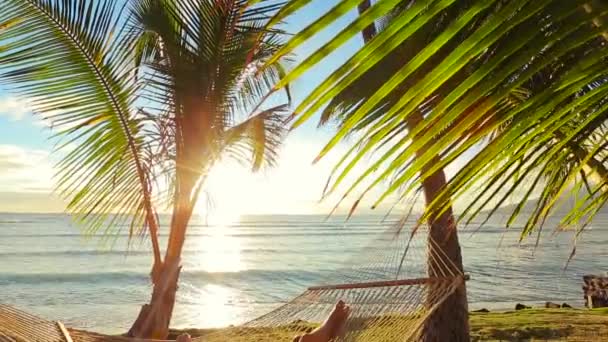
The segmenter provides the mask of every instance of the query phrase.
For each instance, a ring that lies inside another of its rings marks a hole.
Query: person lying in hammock
[[[301,335],[295,337],[292,342],[329,342],[343,335],[344,333],[345,324],[350,312],[350,307],[340,300],[336,305],[323,324],[311,332]],[[176,342],[193,342],[189,334],[183,334],[177,337]]]

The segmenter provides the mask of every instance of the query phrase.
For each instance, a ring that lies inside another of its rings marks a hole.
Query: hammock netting
[[[345,263],[336,265],[336,270],[327,273],[320,285],[310,287],[300,295],[268,313],[244,324],[220,329],[211,329],[194,340],[198,342],[217,341],[291,341],[295,336],[310,331],[327,317],[338,300],[342,300],[350,306],[350,314],[346,322],[345,333],[340,337],[339,341],[414,341],[420,338],[426,322],[439,305],[465,281],[465,276],[447,258],[437,243],[429,237],[425,228],[421,227],[412,230],[396,227],[382,234]],[[0,342],[3,338],[15,341],[54,341],[81,342],[107,341],[127,342],[133,340],[125,337],[104,335],[75,329],[66,329],[59,323],[45,320],[7,306],[0,305]]]

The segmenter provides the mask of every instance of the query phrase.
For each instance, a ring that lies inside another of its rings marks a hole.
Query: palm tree
[[[604,89],[606,48],[603,22],[607,7],[599,1],[518,1],[514,0],[428,1],[413,0],[403,1],[379,0],[374,3],[344,0],[291,40],[281,52],[289,51],[357,6],[361,14],[326,44],[290,72],[283,82],[295,79],[360,31],[367,35],[366,44],[314,90],[297,108],[296,127],[325,106],[321,119],[339,121],[338,132],[321,152],[320,158],[353,131],[359,132],[354,145],[334,168],[328,192],[336,191],[364,156],[373,154],[377,161],[364,169],[346,189],[342,200],[358,191],[351,212],[370,191],[382,183],[389,183],[372,207],[385,202],[395,194],[399,201],[423,189],[428,203],[422,218],[432,224],[438,218],[446,218],[443,227],[455,227],[456,221],[450,221],[453,201],[465,199],[468,205],[458,220],[475,218],[487,208],[490,216],[517,190],[524,193],[507,226],[521,213],[523,204],[543,184],[534,212],[528,214],[522,236],[543,222],[554,206],[559,195],[570,185],[587,187],[589,194],[581,203],[582,215],[573,210],[563,222],[572,222],[584,215],[588,220],[606,199],[606,150],[604,104],[608,97]],[[431,322],[442,324],[438,336],[423,336],[427,340],[467,340],[466,324],[455,314],[456,327],[451,324],[453,315],[442,317],[441,309]],[[448,181],[443,171],[446,166],[471,152],[476,154]],[[449,235],[455,239],[447,249],[455,264],[462,265],[456,236]],[[307,2],[294,0],[285,5],[294,11]],[[383,25],[374,37],[371,25],[377,20]],[[461,302],[450,309],[466,310],[466,303]],[[594,182],[586,181],[591,174],[601,176]]]
[[[131,236],[149,234],[154,256],[151,276],[153,291],[149,304],[144,306],[130,332],[131,336],[162,339],[167,336],[181,265],[181,254],[191,217],[208,172],[223,158],[233,158],[242,162],[250,162],[254,171],[275,163],[278,149],[285,132],[283,123],[288,104],[267,105],[265,100],[277,89],[287,89],[284,85],[274,88],[283,73],[285,58],[268,61],[282,46],[283,31],[265,28],[269,17],[279,6],[266,3],[251,6],[245,0],[134,0],[127,3],[111,0],[0,0],[0,80],[14,91],[30,100],[34,110],[53,124],[63,158],[58,165],[57,187],[62,195],[69,200],[68,211],[91,231],[105,229],[108,233],[127,226]],[[158,238],[159,226],[157,206],[170,202],[171,218],[167,245],[163,256]],[[275,103],[284,99],[274,96]]]
[[[373,95],[370,89],[379,89],[383,81],[387,79],[402,66],[410,60],[430,41],[438,28],[444,25],[445,20],[440,20],[431,24],[427,30],[421,30],[420,34],[410,42],[406,43],[381,61],[377,67],[371,69],[333,98],[323,112],[320,123],[326,123],[331,118],[338,119],[342,124],[346,121],[353,109]],[[420,339],[431,340],[469,341],[468,304],[464,281],[432,314],[426,322],[426,326]],[[427,222],[429,229],[428,238],[437,241],[439,247],[445,252],[445,256],[429,257],[427,261],[428,276],[438,276],[436,271],[442,268],[438,263],[448,261],[442,259],[447,258],[460,272],[464,272],[461,249],[459,243],[456,222],[450,203],[449,206],[441,215],[428,217]],[[438,169],[422,181],[421,187],[423,191],[426,205],[430,205],[437,198],[447,181],[444,169]],[[417,111],[401,126],[394,131],[399,134],[404,130],[415,131],[417,126],[424,121],[423,108]],[[362,30],[363,41],[368,44],[377,34],[377,28],[374,22]],[[387,98],[387,102],[383,103],[373,110],[369,118],[380,115],[384,106],[396,102],[398,98]],[[382,19],[381,24],[387,25],[397,15],[405,9],[398,7]],[[363,15],[371,6],[371,0],[361,2],[358,6],[359,15]],[[437,154],[425,169],[430,169],[430,165],[439,163],[441,157]],[[423,146],[416,154],[421,154],[429,147]]]

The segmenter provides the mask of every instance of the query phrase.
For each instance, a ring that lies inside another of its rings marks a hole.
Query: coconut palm
[[[344,0],[290,41],[282,52],[288,51],[358,6],[362,13],[325,45],[300,64],[283,81],[296,79],[333,50],[361,31],[368,36],[366,44],[314,90],[296,109],[296,127],[325,106],[321,119],[338,121],[338,131],[322,151],[319,158],[352,132],[358,132],[356,142],[334,169],[327,192],[336,191],[364,157],[373,153],[376,161],[356,176],[354,182],[345,186],[343,200],[355,193],[353,211],[372,188],[388,183],[374,203],[375,207],[394,197],[401,201],[422,189],[428,202],[422,219],[434,223],[439,218],[445,218],[441,232],[450,235],[443,247],[454,263],[461,266],[461,258],[455,231],[455,222],[451,222],[453,201],[466,198],[466,207],[459,219],[474,219],[487,208],[490,215],[517,191],[520,201],[506,225],[512,224],[527,199],[538,198],[534,211],[525,213],[526,223],[521,236],[541,225],[567,186],[586,187],[590,192],[580,203],[583,215],[577,209],[563,219],[566,224],[584,216],[589,219],[605,200],[605,145],[603,107],[608,95],[604,90],[606,45],[603,23],[607,6],[598,1],[402,1],[380,0],[373,4]],[[448,302],[430,322],[435,323],[434,336],[424,336],[426,340],[468,340],[465,320],[458,319],[464,315],[448,315],[451,310],[466,314],[466,302]],[[448,182],[443,171],[446,166],[470,152],[476,153]],[[285,7],[290,9],[278,14],[277,20],[308,2],[293,0]],[[374,37],[372,24],[377,21],[381,28]],[[589,175],[600,175],[599,180],[588,182]]]
[[[208,172],[224,157],[251,163],[253,170],[274,164],[284,131],[283,116],[287,108],[285,97],[273,96],[273,105],[266,104],[271,91],[283,74],[284,58],[268,61],[282,46],[282,31],[265,29],[270,14],[277,10],[277,5],[262,2],[254,6],[243,0],[133,0],[128,2],[109,0],[0,0],[0,80],[13,91],[29,100],[34,111],[44,117],[54,128],[61,160],[58,164],[57,189],[69,201],[67,209],[73,217],[91,231],[115,232],[122,227],[129,229],[130,236],[150,235],[154,258],[151,276],[153,291],[149,304],[144,306],[130,332],[132,336],[162,339],[166,337],[174,304],[180,270],[181,254],[191,217]],[[160,226],[157,207],[168,202],[171,215],[168,241],[163,256],[158,238]]]
[[[453,16],[467,6],[466,2],[462,2],[450,13],[428,24],[407,42],[385,57],[380,62],[335,96],[323,111],[321,117],[322,124],[332,120],[344,124],[356,108],[370,98],[375,90],[379,89],[384,81],[388,79],[412,58],[433,39],[435,34],[449,22],[449,16]],[[463,282],[432,314],[426,322],[423,339],[458,340],[469,340],[468,311],[466,292],[466,286]],[[427,221],[429,228],[428,238],[437,241],[442,250],[459,271],[463,272],[462,256],[452,208],[450,207],[442,214],[435,217],[430,216]],[[444,169],[439,169],[421,183],[426,205],[432,203],[446,185],[446,175]],[[402,6],[398,6],[376,23],[372,23],[362,31],[363,40],[367,44],[377,35],[378,29],[382,31],[394,18],[405,10]],[[432,107],[433,101],[430,101],[401,125],[393,130],[395,136],[406,130],[414,131],[424,119],[424,111]],[[383,108],[398,102],[398,96],[389,96],[367,115],[366,121],[374,120],[383,113]],[[429,257],[427,262],[428,276],[437,276],[436,270],[441,269],[439,262],[447,262],[443,258]],[[362,15],[371,8],[371,1],[363,1],[358,6],[359,15]],[[437,155],[432,160],[431,164],[437,164],[441,157]],[[356,126],[353,130],[360,131],[365,128],[365,124]],[[404,89],[410,85],[403,83],[400,87]],[[450,327],[445,326],[449,320]]]

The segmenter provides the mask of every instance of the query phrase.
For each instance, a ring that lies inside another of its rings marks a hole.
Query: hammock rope
[[[291,341],[295,336],[309,331],[328,316],[337,301],[344,300],[351,309],[341,341],[412,341],[420,338],[426,321],[440,304],[468,279],[451,261],[437,243],[431,239],[427,231],[421,227],[408,231],[398,226],[386,232],[365,247],[347,263],[348,267],[339,267],[327,275],[320,285],[311,286],[298,296],[268,313],[239,326],[210,330],[201,337],[194,339],[195,342],[234,341]],[[0,305],[0,342],[3,335],[15,342],[24,341],[55,342],[134,342],[131,338],[104,335],[76,329],[67,329],[60,323],[45,320],[5,305]]]

